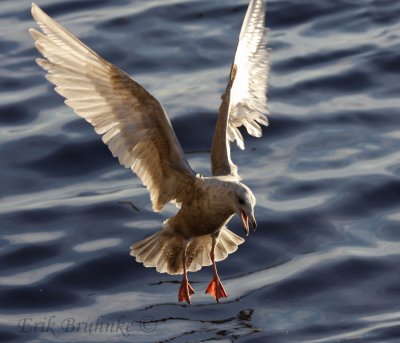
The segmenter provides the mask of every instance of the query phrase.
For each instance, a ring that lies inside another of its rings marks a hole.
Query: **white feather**
[[[240,33],[239,40],[233,64],[236,65],[237,71],[230,93],[229,114],[228,124],[231,129],[228,133],[228,138],[231,142],[236,140],[238,146],[242,149],[244,149],[243,137],[233,133],[237,131],[232,128],[244,125],[250,135],[257,137],[261,137],[261,129],[257,129],[258,123],[262,125],[268,125],[268,121],[266,115],[269,113],[267,107],[267,83],[269,71],[268,52],[266,45],[267,37],[267,31],[265,28],[265,5],[263,0],[251,0]]]
[[[194,179],[195,175],[184,158],[182,150],[176,138],[169,120],[164,110],[156,99],[130,77],[94,52],[42,11],[38,6],[32,3],[32,15],[42,30],[43,34],[33,29],[29,31],[35,42],[36,47],[46,59],[37,59],[37,63],[48,72],[47,79],[56,86],[55,91],[66,98],[65,103],[94,127],[97,134],[103,135],[103,142],[107,144],[113,155],[118,158],[121,164],[137,173],[143,183],[149,190],[154,210],[159,211],[168,201],[182,202]]]

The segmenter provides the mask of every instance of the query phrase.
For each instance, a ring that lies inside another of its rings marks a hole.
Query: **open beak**
[[[241,211],[241,218],[247,237],[249,234],[249,216],[243,211]],[[254,231],[256,231],[257,225],[254,215],[253,214],[250,218],[250,220],[252,224]]]
[[[241,211],[241,217],[242,221],[246,234],[247,237],[249,234],[249,230],[248,215],[243,211]]]
[[[253,226],[254,232],[256,231],[257,225],[254,215],[252,215],[250,219]]]

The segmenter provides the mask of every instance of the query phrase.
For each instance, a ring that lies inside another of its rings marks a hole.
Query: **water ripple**
[[[269,0],[267,20],[272,67],[269,89],[270,124],[260,141],[246,136],[246,152],[232,147],[233,160],[257,197],[256,215],[259,227],[236,252],[218,266],[229,297],[219,305],[203,293],[212,275],[210,267],[188,275],[196,291],[191,307],[176,301],[180,278],[157,273],[133,261],[128,246],[160,228],[162,222],[177,210],[171,205],[161,214],[152,212],[148,193],[131,171],[122,169],[90,127],[71,112],[53,91],[33,61],[38,55],[26,30],[34,25],[29,12],[30,1],[0,1],[0,67],[2,74],[0,105],[0,199],[0,341],[36,342],[154,342],[220,341],[225,342],[397,342],[400,334],[399,280],[400,222],[399,182],[400,168],[400,91],[398,77],[400,70],[400,2],[383,0],[339,1],[295,0]],[[224,89],[247,0],[229,2],[173,0],[59,1],[37,0],[42,7],[105,58],[125,70],[160,100],[167,110],[192,167],[201,174],[209,174],[209,152],[220,96]],[[88,324],[102,321],[115,325],[122,319],[133,327],[132,333],[65,330],[66,319]],[[54,330],[22,331],[20,323],[26,317],[38,322],[54,321]],[[235,218],[229,227],[241,235],[240,219]]]

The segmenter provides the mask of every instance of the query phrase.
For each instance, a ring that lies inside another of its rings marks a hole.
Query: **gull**
[[[226,225],[236,213],[241,219],[247,236],[249,232],[249,219],[256,230],[254,211],[256,200],[251,190],[242,183],[236,165],[231,161],[230,144],[235,141],[240,149],[244,149],[244,142],[239,127],[244,126],[249,134],[255,137],[262,137],[261,125],[268,126],[267,85],[269,70],[267,42],[267,31],[265,27],[265,5],[263,0],[251,0],[244,19],[225,91],[220,106],[211,149],[211,166],[212,176],[207,177],[194,173],[185,157],[166,112],[157,99],[124,72],[97,54],[45,13],[36,5],[32,3],[32,15],[42,32],[33,29],[29,30],[37,49],[44,57],[35,60],[47,73],[46,78],[55,86],[55,91],[65,98],[65,104],[72,108],[76,114],[91,124],[120,164],[132,170],[140,179],[149,192],[153,210],[159,212],[169,202],[174,202],[179,210],[175,215],[165,221],[159,231],[131,246],[131,255],[146,267],[155,267],[158,272],[174,275],[183,274],[178,296],[179,302],[191,303],[191,295],[195,292],[189,282],[187,273],[198,271],[204,266],[213,266],[213,277],[206,290],[218,302],[227,295],[217,272],[216,262],[224,260],[230,254],[234,252],[245,240],[228,229]]]

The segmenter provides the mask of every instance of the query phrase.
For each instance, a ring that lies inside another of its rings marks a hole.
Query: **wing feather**
[[[66,99],[65,103],[78,115],[94,126],[95,131],[99,134],[114,156],[118,158],[120,163],[137,174],[150,193],[154,211],[159,211],[168,201],[182,202],[191,188],[195,175],[184,158],[183,153],[166,113],[157,100],[140,85],[119,69],[99,56],[46,14],[36,5],[32,3],[32,14],[43,33],[30,28],[30,33],[39,52],[43,55],[44,59],[37,59],[37,63],[49,73],[45,77],[56,86],[55,91]]]
[[[231,175],[237,177],[237,167],[231,162],[229,142],[236,142],[240,149],[244,149],[244,142],[243,137],[238,128],[244,125],[248,133],[255,137],[262,137],[261,125],[268,126],[267,111],[267,84],[269,72],[268,51],[266,46],[267,38],[267,31],[265,27],[265,4],[263,0],[251,0],[247,10],[241,30],[228,84],[222,98],[222,102],[213,140],[212,155],[212,169],[213,175]]]

